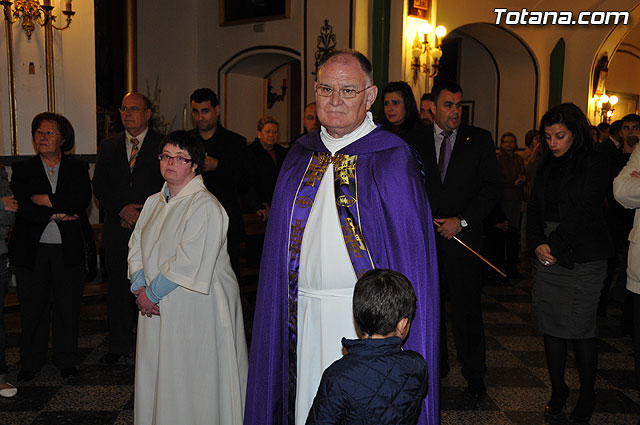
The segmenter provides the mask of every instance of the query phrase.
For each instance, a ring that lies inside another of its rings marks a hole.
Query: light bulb
[[[609,98],[609,102],[612,106],[613,105],[617,104],[619,100],[617,96],[614,95]]]
[[[420,25],[419,31],[422,36],[423,36],[426,34],[430,34],[432,31],[432,25],[427,21],[426,21]]]
[[[447,32],[446,28],[444,26],[440,25],[441,26],[437,26],[435,30],[435,33],[438,38],[441,38],[445,36]]]

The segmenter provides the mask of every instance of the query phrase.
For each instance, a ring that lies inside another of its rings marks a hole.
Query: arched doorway
[[[608,95],[616,95],[619,99],[618,105],[614,105],[613,115],[608,119],[611,123],[629,113],[638,113],[640,109],[640,81],[637,77],[640,72],[640,25],[636,24],[640,21],[640,2],[630,12],[629,20],[633,25],[617,24],[606,36],[593,58],[590,77],[592,84],[589,93],[589,118],[595,123],[601,122],[602,118],[596,109],[596,104],[593,98],[599,79],[606,78],[602,81]],[[604,77],[598,66],[604,56],[608,61],[608,72]]]
[[[280,120],[280,143],[287,143],[300,134],[301,112],[300,77],[301,79],[300,54],[295,50],[277,46],[261,46],[243,50],[230,58],[219,68],[218,75],[222,124],[245,136],[250,143],[256,135],[256,123],[262,115],[272,115]]]
[[[464,98],[471,113],[470,124],[488,129],[497,138],[506,131],[514,132],[522,140],[525,132],[536,126],[539,94],[539,77],[538,64],[532,51],[522,39],[507,29],[488,23],[475,23],[464,25],[453,30],[443,41],[443,55],[440,74],[437,78],[457,80],[464,90]]]

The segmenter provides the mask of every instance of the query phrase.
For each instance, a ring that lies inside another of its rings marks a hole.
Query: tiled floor
[[[453,367],[448,377],[441,382],[442,424],[540,424],[545,422],[542,410],[550,394],[541,335],[530,325],[530,279],[524,279],[501,285],[489,285],[484,288],[483,310],[487,340],[487,396],[480,400],[471,398],[465,391],[466,384],[457,367]],[[14,425],[29,424],[133,424],[133,393],[134,365],[132,356],[113,366],[100,365],[97,360],[105,353],[106,321],[104,297],[96,296],[85,300],[81,324],[80,351],[82,359],[78,377],[64,382],[54,367],[49,365],[31,383],[19,385],[19,395],[13,399],[0,399],[0,424]],[[599,366],[597,384],[597,406],[591,424],[635,424],[640,416],[640,401],[633,382],[633,363],[630,338],[622,336],[619,327],[620,310],[611,305],[606,318],[600,320]],[[9,328],[7,357],[11,367],[11,378],[15,379],[18,369],[18,345],[19,333],[16,309],[11,309],[4,319]],[[571,389],[568,405],[570,410],[576,402],[579,383],[575,363],[571,356],[568,361],[567,382]],[[255,294],[250,288],[242,295],[247,319],[251,319]],[[448,338],[451,364],[455,365],[455,352],[452,339]],[[562,425],[564,420],[554,422]]]

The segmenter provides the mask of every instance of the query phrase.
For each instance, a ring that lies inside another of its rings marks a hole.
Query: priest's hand
[[[438,226],[437,230],[441,236],[447,239],[451,239],[459,233],[462,229],[459,217],[449,217],[440,219],[438,218],[434,219],[434,220]]]
[[[146,287],[141,288],[141,290],[136,291],[137,295],[136,303],[142,315],[146,315],[148,317],[152,317],[154,307],[157,307],[157,304],[153,303],[146,295]],[[159,308],[158,311],[159,314]]]

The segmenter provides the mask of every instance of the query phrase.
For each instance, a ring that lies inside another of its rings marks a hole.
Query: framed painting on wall
[[[273,20],[290,18],[290,0],[220,0],[219,5],[220,26],[225,26],[243,24]]]
[[[473,125],[474,119],[474,102],[476,102],[472,100],[470,101],[462,101],[461,104],[462,108],[461,119],[461,123],[469,126]]]
[[[422,19],[429,19],[430,6],[431,0],[409,0],[409,15],[421,18]]]

